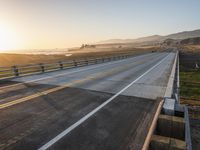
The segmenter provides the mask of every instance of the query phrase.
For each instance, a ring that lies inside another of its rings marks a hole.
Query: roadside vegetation
[[[181,96],[180,100],[181,104],[187,105],[188,107],[190,118],[191,136],[192,140],[192,144],[193,150],[199,150],[200,144],[200,94],[200,49],[200,45],[188,45],[181,48],[180,57],[180,96]]]
[[[196,48],[199,47],[199,49],[194,49],[193,50],[194,46],[185,46],[187,47],[183,47],[181,52],[180,53],[180,89],[181,103],[192,107],[190,107],[190,113],[194,115],[191,117],[195,117],[196,119],[196,115],[192,112],[194,106],[196,112],[196,107],[200,107],[200,66],[200,46],[195,46]],[[198,115],[200,119],[200,110],[199,108],[199,113],[196,114]]]
[[[183,99],[184,99],[183,102],[186,102],[184,101],[185,99],[189,99],[191,100],[191,104],[188,100],[188,105],[193,105],[192,100],[196,100],[195,104],[200,106],[200,45],[187,45],[182,47],[181,46],[180,57],[180,94]],[[198,101],[199,99],[199,103]]]
[[[198,100],[199,98],[199,103],[195,103],[200,106],[200,70],[194,70],[192,71],[181,71],[180,74],[180,80],[181,80],[180,84],[181,88],[180,92],[181,96],[187,98],[192,99],[196,99]]]

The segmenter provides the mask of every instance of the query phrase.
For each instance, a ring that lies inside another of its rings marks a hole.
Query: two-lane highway
[[[172,65],[175,57],[175,53],[166,53],[152,53],[121,60],[83,67],[28,76],[21,77],[5,81],[1,81],[0,88],[0,149],[48,149],[91,150],[106,149],[110,150],[123,149],[141,149],[149,129],[151,122],[160,100],[164,95]]]

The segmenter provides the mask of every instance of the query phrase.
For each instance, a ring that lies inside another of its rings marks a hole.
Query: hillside
[[[186,31],[173,34],[172,34],[165,36],[165,38],[178,39],[184,39],[189,38],[200,37],[200,29],[198,30],[190,31]]]
[[[185,44],[183,45],[187,44],[191,44],[190,45],[192,44],[195,45],[199,44],[200,46],[200,37],[194,37],[196,38],[191,38],[185,39],[180,41],[180,44]]]
[[[150,36],[134,39],[112,39],[99,42],[97,42],[101,44],[106,43],[133,43],[150,42],[150,41],[155,42],[162,42],[167,39],[175,39],[179,40],[189,38],[200,37],[200,29],[196,30],[190,31],[185,31],[176,33],[163,36],[160,35],[156,35]]]

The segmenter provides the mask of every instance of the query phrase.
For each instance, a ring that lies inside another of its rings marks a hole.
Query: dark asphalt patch
[[[10,88],[9,88],[2,90],[6,92],[4,92],[0,93],[0,102],[1,104],[1,100],[6,98],[6,102],[14,100],[11,98],[14,97],[14,99],[19,99],[19,98],[27,96],[40,92],[53,88],[58,87],[54,85],[49,85],[33,83],[22,83],[22,85],[13,86],[11,91],[7,91],[5,90],[10,90]],[[3,103],[5,103],[4,101]],[[19,87],[20,86],[22,87]]]
[[[6,86],[8,86],[13,85],[18,83],[20,83],[16,81],[4,80],[0,80],[0,88]]]
[[[112,96],[111,94],[80,89],[72,88],[66,88],[47,95],[44,95],[26,102],[22,103],[0,110],[0,149],[8,149],[27,150],[36,149],[43,144],[61,132],[67,127],[74,123],[104,102],[106,100]]]
[[[156,111],[159,101],[133,97],[123,96],[119,96],[114,100],[78,127],[72,131],[62,139],[53,145],[50,149],[69,150],[131,150],[138,150],[142,148],[144,142],[152,121],[154,115]]]

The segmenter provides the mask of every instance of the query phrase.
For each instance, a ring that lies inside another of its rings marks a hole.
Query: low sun
[[[0,24],[0,52],[5,52],[3,51],[14,49],[16,48],[18,39],[16,37],[15,33],[10,29],[7,27]]]

